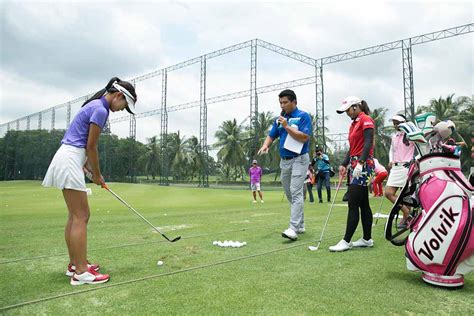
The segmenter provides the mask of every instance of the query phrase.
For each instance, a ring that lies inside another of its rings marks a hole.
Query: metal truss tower
[[[56,113],[55,108],[52,108],[51,111],[51,130],[52,132],[55,128],[55,115]]]
[[[402,41],[402,53],[403,75],[404,99],[404,109],[405,115],[413,120],[415,115],[414,102],[413,72],[412,53],[412,46],[411,39],[407,39]]]
[[[323,74],[323,69],[322,60],[317,60],[315,68],[315,120],[316,120],[315,124],[316,128],[314,132],[316,140],[316,144],[323,146],[324,150],[326,149],[325,128],[324,109],[324,97]]]
[[[68,129],[70,125],[71,119],[71,104],[69,101],[67,104],[67,110],[66,125],[66,129]]]
[[[135,182],[135,166],[136,162],[134,158],[136,148],[135,144],[136,138],[136,119],[134,115],[130,114],[129,131],[129,137],[130,141],[129,150],[129,174],[131,183]]]
[[[248,158],[249,162],[253,159],[258,147],[258,136],[257,132],[258,120],[258,106],[257,83],[257,40],[255,39],[251,41],[251,51],[250,74],[250,110],[249,112],[250,124],[253,124],[253,127],[255,134],[251,148],[251,152]]]
[[[199,150],[200,160],[202,164],[201,173],[199,176],[199,187],[209,187],[209,174],[208,157],[207,134],[207,115],[206,92],[206,56],[201,56],[200,86],[200,123],[199,146]]]
[[[168,123],[167,100],[167,69],[162,70],[162,81],[161,116],[161,131],[160,135],[161,145],[161,160],[160,185],[169,185],[168,176],[168,168],[169,168],[167,148],[168,134]]]

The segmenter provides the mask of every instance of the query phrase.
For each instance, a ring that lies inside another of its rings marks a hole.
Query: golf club
[[[130,210],[136,214],[138,216],[145,222],[151,226],[151,227],[168,241],[171,242],[175,242],[181,239],[181,236],[178,236],[173,239],[170,239],[165,235],[157,228],[143,216],[125,201],[108,187],[105,183],[101,186],[114,196],[123,204]],[[92,181],[92,173],[84,167],[84,171],[88,179]]]
[[[380,205],[377,213],[378,215],[376,219],[375,224],[372,226],[376,226],[380,217],[381,213],[380,214],[382,206],[382,205],[385,198],[382,195]]]
[[[319,247],[323,238],[323,235],[325,230],[327,226],[328,221],[332,210],[337,196],[341,186],[342,181],[344,177],[340,176],[338,186],[337,184],[336,192],[335,194],[331,205],[323,228],[321,233],[320,238],[316,246],[308,246],[308,248],[310,251],[314,251],[318,250]]]

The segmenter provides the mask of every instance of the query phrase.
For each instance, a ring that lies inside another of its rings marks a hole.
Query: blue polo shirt
[[[296,153],[288,150],[284,148],[284,144],[288,133],[282,126],[278,127],[278,121],[276,118],[268,135],[273,139],[280,138],[279,147],[280,157],[295,157],[301,154],[308,153],[309,147],[309,140],[303,144],[301,153]],[[312,135],[312,129],[311,118],[308,113],[300,110],[296,107],[294,111],[289,114],[286,114],[285,117],[291,127],[296,127],[298,131],[300,131],[310,136]]]

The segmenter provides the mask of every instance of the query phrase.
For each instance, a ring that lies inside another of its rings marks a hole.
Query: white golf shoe
[[[329,249],[332,252],[340,252],[344,251],[349,250],[352,248],[352,244],[351,242],[347,243],[343,238],[339,243],[333,246],[330,246]]]
[[[359,247],[372,247],[374,246],[374,242],[373,239],[366,240],[362,238],[360,238],[360,239],[352,243],[352,245],[354,248]]]
[[[306,230],[305,231],[305,227],[300,227],[297,232],[297,234],[304,234]]]
[[[282,232],[282,237],[289,239],[293,241],[296,241],[298,236],[297,235],[297,234],[293,229],[289,228]]]

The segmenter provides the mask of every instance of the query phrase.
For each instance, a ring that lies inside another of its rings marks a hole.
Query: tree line
[[[236,119],[223,121],[215,134],[216,142],[209,148],[217,150],[216,159],[201,152],[197,136],[186,137],[179,132],[167,134],[163,153],[160,140],[157,136],[149,137],[145,144],[128,137],[121,139],[112,134],[101,134],[99,148],[101,170],[107,181],[136,181],[137,176],[153,181],[165,173],[171,181],[183,181],[192,182],[196,181],[203,168],[207,168],[209,175],[214,176],[222,181],[245,181],[248,168],[252,159],[257,158],[256,153],[263,142],[277,115],[271,112],[260,112],[257,117],[247,122],[238,123]],[[65,130],[41,130],[19,131],[10,130],[0,140],[0,180],[38,180],[42,179],[54,154],[60,145]],[[471,154],[474,120],[474,112],[473,99],[465,96],[456,98],[451,94],[444,98],[432,99],[429,104],[417,107],[417,113],[430,111],[434,113],[439,120],[451,119],[456,125],[455,140],[465,142],[466,146],[462,150],[461,160],[464,172],[468,172],[472,165]],[[375,143],[374,154],[382,164],[387,165],[393,127],[387,120],[387,107],[371,108],[371,116],[375,122]],[[348,143],[337,143],[330,139],[316,139],[314,133],[310,141],[310,151],[312,155],[316,146],[326,145],[328,155],[334,166],[338,166],[347,151]],[[279,173],[279,159],[278,146],[274,143],[268,155],[258,157],[259,164],[264,167],[264,173],[275,173],[276,181]],[[161,164],[163,155],[166,154],[167,164]],[[317,130],[313,115],[313,131]]]

